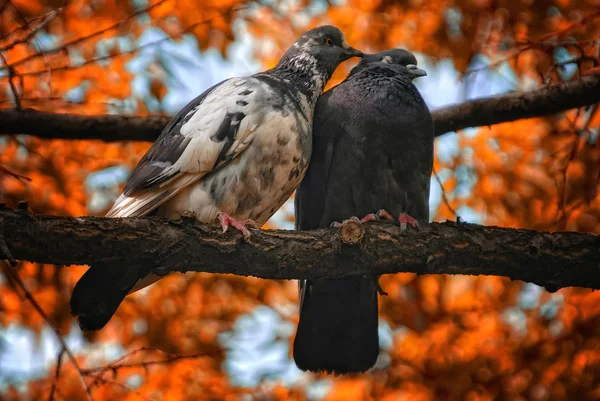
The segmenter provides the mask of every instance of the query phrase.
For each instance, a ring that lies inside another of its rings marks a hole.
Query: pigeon
[[[126,183],[124,190],[106,216],[115,218],[152,215],[173,219],[189,213],[202,222],[213,223],[218,220],[225,231],[231,226],[249,236],[248,225],[261,226],[272,216],[297,188],[307,169],[312,147],[312,125],[315,103],[339,63],[355,56],[362,57],[362,52],[348,45],[342,32],[334,26],[321,26],[303,33],[289,48],[274,68],[254,75],[227,79],[213,86],[187,104],[170,122],[137,165]],[[70,302],[71,314],[78,317],[78,323],[82,330],[98,330],[106,325],[126,295],[157,281],[160,277],[152,273],[152,265],[145,268],[133,267],[124,262],[93,264],[75,285]]]
[[[303,230],[329,227],[332,223],[355,216],[363,216],[361,222],[397,216],[404,228],[407,223],[414,225],[416,220],[428,221],[430,181],[433,163],[434,135],[432,118],[428,108],[412,80],[427,73],[416,67],[417,60],[410,52],[400,49],[393,49],[381,53],[366,55],[343,82],[321,95],[317,103],[313,125],[313,153],[307,172],[296,193],[295,201],[296,229]],[[304,371],[322,372],[338,375],[365,372],[375,365],[379,353],[378,330],[378,290],[383,293],[378,284],[378,278],[359,275],[349,275],[343,278],[300,281],[300,318],[294,342],[293,354],[296,365]]]

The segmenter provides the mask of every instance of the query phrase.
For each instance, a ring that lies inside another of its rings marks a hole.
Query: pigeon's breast
[[[252,219],[262,225],[283,205],[300,183],[306,171],[309,162],[312,145],[312,113],[282,112],[276,108],[265,114],[264,119],[253,140],[246,150],[223,167],[205,176],[195,185],[188,187],[165,205],[167,210],[188,210],[194,212],[200,221],[213,222],[220,211],[224,212],[239,220]]]

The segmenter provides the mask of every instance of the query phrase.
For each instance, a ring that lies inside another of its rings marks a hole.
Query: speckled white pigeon
[[[218,219],[225,231],[230,225],[248,235],[247,223],[264,224],[292,194],[305,174],[310,158],[312,143],[312,119],[317,99],[336,68],[345,59],[363,54],[348,45],[341,30],[331,26],[321,26],[305,33],[292,45],[273,69],[247,77],[228,79],[210,88],[193,100],[176,115],[137,165],[127,182],[124,191],[106,216],[112,217],[144,216],[153,214],[175,219],[185,212],[193,212],[201,222],[213,223]],[[151,273],[151,266],[143,269],[122,264],[92,265],[75,286],[71,299],[71,313],[77,317],[82,330],[97,330],[105,326],[127,294],[147,286],[160,278]]]

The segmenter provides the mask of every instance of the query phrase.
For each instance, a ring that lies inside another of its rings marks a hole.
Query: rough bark
[[[549,233],[452,222],[423,224],[419,232],[411,228],[402,234],[397,224],[382,222],[359,225],[353,222],[346,222],[341,229],[323,229],[300,232],[280,230],[253,230],[250,239],[245,239],[237,232],[223,233],[216,227],[199,223],[192,216],[171,222],[156,218],[135,218],[115,219],[99,217],[64,217],[35,215],[26,211],[3,208],[0,212],[0,258],[25,260],[59,265],[108,263],[126,260],[129,265],[141,264],[154,266],[157,274],[191,271],[234,274],[272,279],[296,279],[334,277],[355,273],[378,275],[392,273],[495,275],[538,284],[551,291],[570,286],[600,289],[600,236],[571,232]]]
[[[552,85],[528,92],[517,92],[470,101],[438,109],[432,112],[435,123],[435,135],[439,136],[445,133],[470,127],[485,126],[526,118],[548,116],[562,111],[594,104],[600,102],[600,74],[583,77],[577,80]],[[171,118],[163,116],[147,117],[136,117],[112,115],[106,116],[91,116],[49,113],[30,109],[17,110],[7,109],[0,110],[1,134],[27,134],[49,139],[96,139],[108,142],[124,140],[133,140],[154,141]]]
[[[471,127],[486,126],[528,118],[548,116],[567,110],[595,104],[600,102],[600,74],[584,76],[580,79],[559,84],[551,85],[529,92],[515,92],[493,97],[478,99],[439,109],[433,112],[436,128],[436,136],[449,132]]]
[[[0,120],[1,124],[0,133],[5,134],[27,134],[46,139],[74,139],[91,140],[95,139],[110,142],[129,140],[154,141],[172,118],[168,116],[137,117],[116,115],[90,116],[83,115],[50,113],[31,109],[6,109],[0,111]]]

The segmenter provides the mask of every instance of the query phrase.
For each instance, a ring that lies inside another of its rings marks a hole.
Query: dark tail
[[[343,374],[364,372],[375,364],[379,351],[378,332],[377,287],[373,278],[355,275],[342,278],[307,281],[301,291],[300,318],[294,344],[294,358],[297,366],[301,369],[316,372],[324,371],[336,374]]]
[[[107,324],[125,297],[144,273],[141,268],[133,267],[129,265],[115,264],[117,265],[95,265],[90,267],[77,283],[73,291],[70,302],[71,314],[78,317],[78,324],[83,331],[99,330]]]

